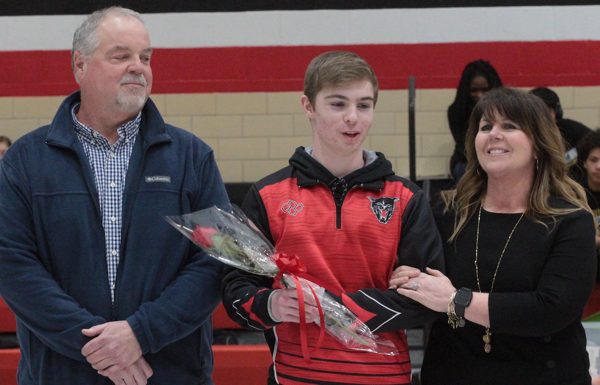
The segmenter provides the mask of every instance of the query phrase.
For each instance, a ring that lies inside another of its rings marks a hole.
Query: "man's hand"
[[[409,282],[409,279],[418,277],[422,273],[419,269],[412,267],[403,265],[396,268],[393,272],[389,282],[389,289],[396,289],[401,286]]]
[[[145,360],[144,357],[140,357],[140,359],[129,366],[124,368],[123,370],[113,375],[109,375],[108,377],[114,384],[119,385],[147,385],[147,379],[153,375],[153,371],[149,365]]]
[[[83,329],[82,333],[89,337],[95,337],[82,348],[82,353],[94,369],[98,370],[99,374],[109,377],[121,371],[136,362],[142,355],[141,348],[134,333],[127,321],[116,321],[94,326],[89,329]]]
[[[300,322],[298,297],[296,289],[284,289],[282,290],[277,290],[272,296],[270,303],[271,309],[271,313],[276,320],[280,322]],[[304,293],[306,320],[307,323],[315,322],[319,317],[318,308],[316,307],[316,303],[312,294],[309,295]]]

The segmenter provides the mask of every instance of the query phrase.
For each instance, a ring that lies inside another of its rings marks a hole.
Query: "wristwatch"
[[[465,310],[470,304],[472,299],[473,294],[471,289],[466,288],[462,287],[464,288],[458,289],[454,298],[454,306],[456,315],[461,318],[464,318]]]

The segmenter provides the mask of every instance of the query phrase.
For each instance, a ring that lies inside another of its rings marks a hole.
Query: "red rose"
[[[204,227],[196,226],[195,230],[192,232],[191,237],[195,243],[196,243],[200,246],[208,248],[215,246],[212,239],[212,234],[218,234],[218,231],[216,229],[209,227]]]

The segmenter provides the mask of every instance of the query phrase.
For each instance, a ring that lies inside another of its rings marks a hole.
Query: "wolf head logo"
[[[371,208],[376,217],[379,222],[383,224],[387,224],[391,218],[395,208],[395,203],[401,199],[397,198],[385,197],[375,199],[369,196],[368,197],[371,203]]]

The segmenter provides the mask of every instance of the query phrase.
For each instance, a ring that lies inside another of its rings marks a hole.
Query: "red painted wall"
[[[545,41],[540,42],[494,42],[472,43],[323,46],[241,47],[174,49],[155,49],[152,60],[154,75],[153,93],[269,92],[302,90],[302,81],[306,67],[312,58],[322,52],[337,49],[353,51],[364,57],[374,68],[379,80],[381,89],[407,89],[409,76],[415,76],[417,88],[455,88],[466,63],[481,58],[492,62],[506,85],[521,87],[548,86],[600,86],[600,41]],[[68,94],[78,89],[70,65],[70,51],[13,51],[0,53],[0,96],[56,96]]]

